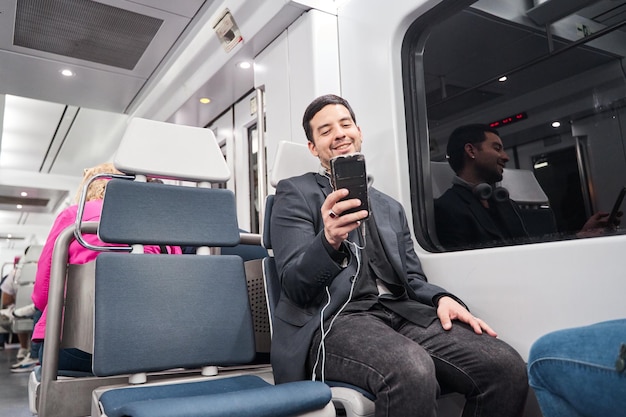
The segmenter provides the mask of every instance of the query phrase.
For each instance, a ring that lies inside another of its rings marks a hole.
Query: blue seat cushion
[[[327,385],[316,381],[301,381],[273,386],[259,377],[251,375],[245,375],[206,381],[155,386],[124,388],[107,391],[99,398],[103,409],[108,417],[173,417],[177,416],[194,417],[211,417],[244,416],[267,417],[286,417],[321,409],[331,401],[331,391]]]

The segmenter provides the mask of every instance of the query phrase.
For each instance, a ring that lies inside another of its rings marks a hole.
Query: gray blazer
[[[346,268],[341,268],[329,255],[323,244],[323,224],[320,209],[327,195],[332,191],[328,179],[318,174],[308,173],[301,176],[283,180],[277,186],[271,217],[271,239],[282,290],[274,315],[271,357],[276,383],[280,383],[309,378],[310,370],[305,369],[309,348],[314,334],[320,325],[320,312],[327,301],[325,286],[329,287],[331,302],[324,312],[325,319],[333,315],[347,299],[350,291],[350,279],[356,271],[356,261],[353,255]],[[409,297],[418,302],[432,306],[434,297],[441,294],[449,294],[444,289],[428,283],[414,248],[404,210],[400,203],[371,187],[370,192],[370,207],[375,216],[382,243],[393,267],[404,282]],[[348,238],[357,243],[357,231],[353,231]]]

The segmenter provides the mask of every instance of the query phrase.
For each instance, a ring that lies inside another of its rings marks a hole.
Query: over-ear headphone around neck
[[[507,189],[503,187],[494,187],[487,183],[480,183],[474,186],[474,185],[468,182],[457,176],[454,176],[451,183],[459,185],[472,191],[473,195],[477,198],[481,200],[493,200],[497,202],[506,202],[509,198],[509,193]]]
[[[493,187],[489,184],[485,183],[480,183],[475,186],[472,190],[473,194],[480,200],[493,200],[496,202],[506,202],[509,198],[509,193],[507,189],[503,187]]]

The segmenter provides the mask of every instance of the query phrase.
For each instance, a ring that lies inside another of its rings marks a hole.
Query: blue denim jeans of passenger
[[[38,359],[39,361],[39,352],[41,344],[41,342],[39,342],[31,341],[30,354],[31,355],[29,355],[31,359]],[[33,315],[33,323],[35,324],[38,322],[42,315],[42,311],[36,308],[35,307],[35,311]]]
[[[76,348],[69,348],[67,349],[60,349],[59,351],[58,370],[87,372],[92,373],[92,355]],[[43,363],[43,352],[45,341],[41,343],[39,351],[39,360],[42,365]]]
[[[603,322],[588,326],[561,330],[544,335],[533,344],[530,351],[528,366],[530,383],[534,390],[544,417],[622,417],[626,416],[626,371],[618,372],[616,366],[621,344],[626,343],[626,319]]]
[[[375,306],[371,311],[356,313],[342,314],[338,316],[324,341],[324,379],[346,382],[365,389],[375,395],[375,417],[436,417],[440,386],[447,390],[461,393],[467,398],[462,417],[522,417],[528,389],[526,366],[523,360],[515,350],[501,340],[484,334],[479,336],[468,326],[455,320],[451,330],[445,331],[437,319],[427,329],[414,324],[384,308]],[[319,331],[309,351],[309,370],[315,364],[321,337]],[[322,359],[315,373],[320,380]]]
[[[60,349],[59,354],[58,370],[63,370],[87,372],[92,373],[92,355],[83,351],[78,349],[71,348],[69,349]],[[38,357],[40,363],[43,364],[43,351],[44,341],[40,342],[33,342],[31,346],[31,357],[36,358]],[[40,310],[36,309],[33,317],[35,325],[40,318],[42,313]]]

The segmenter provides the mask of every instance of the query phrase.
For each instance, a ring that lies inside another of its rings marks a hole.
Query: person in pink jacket
[[[43,355],[43,344],[45,333],[46,315],[53,248],[57,238],[64,229],[75,223],[78,208],[77,203],[63,210],[57,217],[48,236],[39,259],[32,299],[37,310],[34,317],[36,321],[32,337],[33,343],[39,343],[38,356],[40,363]],[[86,201],[83,213],[83,221],[98,221],[101,213],[105,189],[108,180],[103,179],[91,182],[86,197]],[[91,354],[78,349],[60,349],[58,369],[76,371],[91,372]],[[101,252],[94,251],[84,247],[74,240],[69,246],[68,255],[68,264],[83,264],[94,260]],[[74,202],[78,203],[84,185],[94,175],[102,173],[110,173],[121,174],[111,163],[105,163],[85,170],[82,182],[78,189]],[[95,234],[84,234],[84,238],[89,244],[101,246],[113,246],[114,244],[101,242]],[[144,253],[161,253],[160,246],[144,246]],[[166,247],[169,254],[182,254],[181,247]]]

